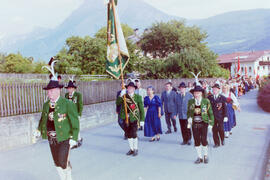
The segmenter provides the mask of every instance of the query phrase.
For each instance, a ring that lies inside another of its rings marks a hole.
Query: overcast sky
[[[53,28],[59,24],[73,12],[77,8],[82,4],[84,0],[0,0],[1,3],[0,8],[0,39],[9,35],[22,34],[30,31],[37,27],[42,27]],[[230,11],[260,8],[270,8],[270,0],[143,0],[146,2],[167,13],[190,19],[206,18],[211,16]],[[105,0],[96,0],[100,2]],[[121,3],[121,0],[118,1]]]

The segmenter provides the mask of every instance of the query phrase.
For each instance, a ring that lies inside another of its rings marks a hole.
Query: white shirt
[[[75,91],[73,91],[71,95],[70,93],[69,96],[73,97]]]
[[[132,93],[127,95],[131,96],[129,97],[134,97],[134,93]]]
[[[171,90],[167,91],[166,92],[168,96],[171,92]]]
[[[215,95],[214,96],[215,101],[218,97],[219,95],[219,93]]]
[[[195,105],[197,106],[201,105],[202,97],[200,99],[196,99],[195,97]]]
[[[52,102],[50,99],[50,103],[55,104],[58,100],[60,97],[59,95],[55,102]]]

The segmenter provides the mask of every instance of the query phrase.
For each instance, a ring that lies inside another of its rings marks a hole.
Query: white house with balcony
[[[247,77],[255,77],[259,74],[259,77],[268,76],[270,73],[270,50],[266,50],[262,51],[257,51],[237,52],[229,54],[220,55],[218,58],[218,63],[223,67],[231,71],[231,77],[235,77],[237,72],[238,62],[238,57],[240,61],[240,72],[241,76],[245,76],[247,72]]]

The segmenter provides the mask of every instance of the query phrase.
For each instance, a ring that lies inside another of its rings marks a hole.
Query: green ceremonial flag
[[[107,35],[107,52],[106,67],[106,71],[115,78],[118,79],[121,75],[121,65],[122,65],[122,69],[123,71],[129,60],[129,55],[125,39],[122,31],[121,24],[118,17],[116,6],[115,5],[113,10],[113,4],[111,0],[108,4]],[[120,65],[120,59],[119,54],[122,55],[121,56],[121,60],[122,64]],[[119,51],[120,48],[120,54]]]

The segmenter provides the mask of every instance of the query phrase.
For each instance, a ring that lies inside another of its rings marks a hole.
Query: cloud
[[[25,21],[23,17],[19,16],[15,16],[17,17],[13,17],[11,21],[14,23],[21,23]]]

